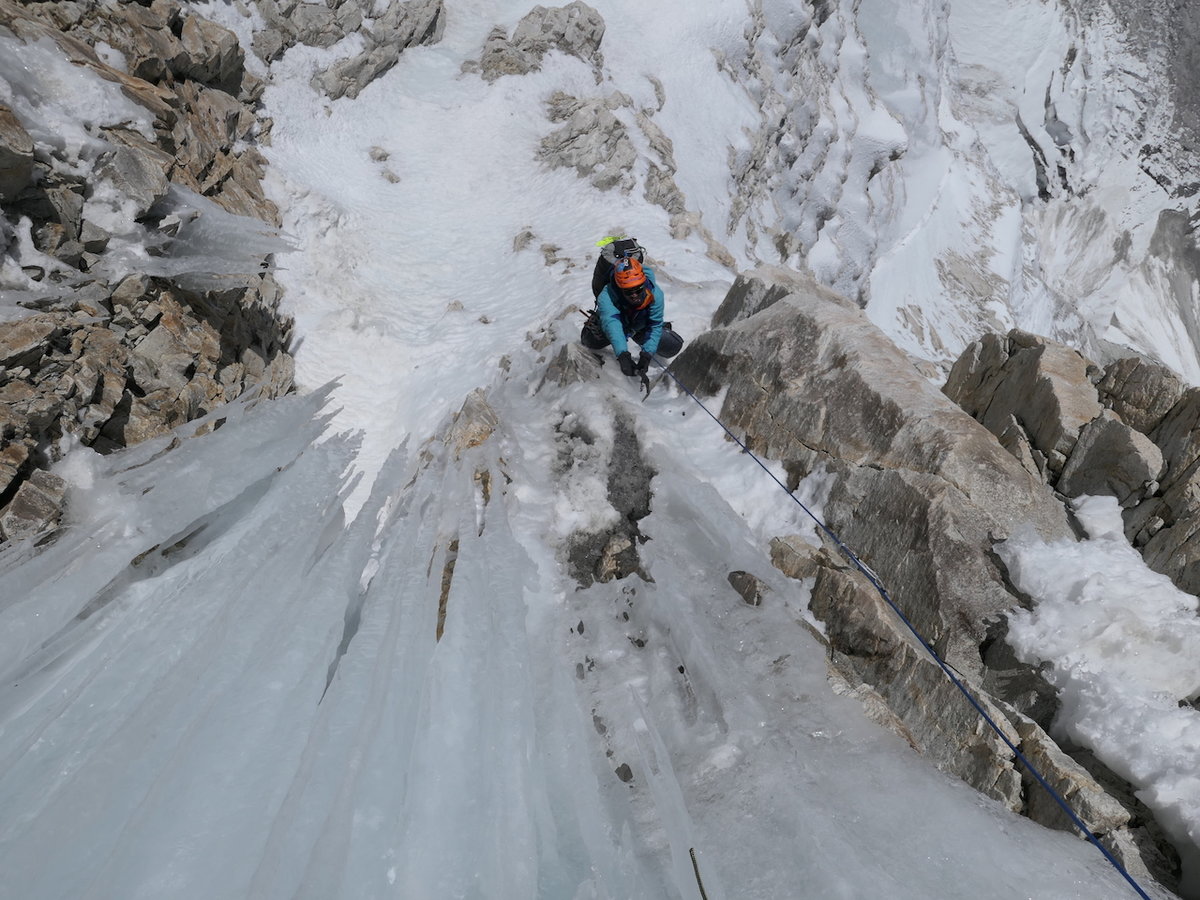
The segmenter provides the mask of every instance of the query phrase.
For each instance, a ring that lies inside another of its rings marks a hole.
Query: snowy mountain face
[[[1122,897],[1138,892],[1092,845],[1019,816],[944,772],[958,772],[905,729],[834,651],[831,579],[869,608],[845,562],[807,570],[777,556],[825,553],[810,518],[666,375],[648,393],[577,346],[598,237],[636,234],[667,293],[667,316],[692,346],[731,346],[717,392],[745,398],[744,436],[768,449],[801,431],[753,436],[754,389],[779,378],[766,403],[806,385],[791,414],[867,425],[829,465],[764,462],[812,510],[839,515],[891,570],[930,584],[971,585],[1000,606],[1017,590],[943,554],[941,570],[907,571],[903,524],[874,513],[919,509],[854,493],[876,475],[935,490],[928,471],[898,459],[924,455],[996,495],[1017,493],[975,465],[984,456],[1028,491],[1038,530],[1005,532],[1004,565],[1034,608],[1014,614],[1012,649],[1029,671],[1050,660],[1063,748],[1099,755],[1162,820],[1178,862],[1119,849],[1148,894],[1194,896],[1200,805],[1195,783],[1195,599],[1145,570],[1112,508],[1078,503],[1079,542],[1049,491],[994,445],[945,460],[911,435],[954,411],[935,389],[960,353],[986,333],[1019,328],[1080,349],[1100,365],[1134,350],[1197,382],[1190,75],[1192,12],[1022,1],[582,4],[547,9],[522,2],[210,3],[179,6],[238,35],[270,125],[264,178],[290,252],[249,220],[201,211],[224,226],[176,244],[170,265],[139,249],[169,217],[146,217],[97,262],[159,279],[244,277],[271,256],[295,330],[296,396],[201,409],[180,430],[101,457],[82,440],[53,468],[68,485],[67,525],[51,542],[13,541],[0,554],[0,893],[19,897]],[[776,340],[748,310],[702,339],[739,271],[781,266],[782,295],[759,305],[781,321],[798,308],[841,323],[803,346],[799,328]],[[42,100],[20,110],[38,158],[82,169],[104,115],[75,108],[84,142],[63,147],[35,120],[70,105]],[[1128,785],[1098,785],[1047,738],[1039,745],[1115,832],[1129,823]],[[885,403],[846,411],[820,398],[824,378],[864,346],[882,348],[852,369]],[[912,595],[901,599],[968,670],[980,621],[956,629]],[[95,80],[65,67],[50,86],[13,66],[0,68],[10,96],[33,84],[61,101]],[[6,223],[6,278],[39,260],[28,221]],[[938,669],[890,633],[891,650],[855,665]],[[990,438],[964,414],[955,426],[970,447]],[[811,371],[786,372],[786,344],[814,359]],[[41,4],[63,28],[78,4]],[[248,131],[221,150],[232,160],[256,139]],[[100,92],[93,109],[121,113],[124,103]],[[7,61],[20,39],[0,31]]]
[[[727,71],[761,103],[763,115],[736,148],[732,170],[738,186],[727,223],[738,231],[732,245],[749,258],[806,265],[824,282],[863,304],[876,322],[916,356],[944,363],[984,331],[1018,327],[1074,344],[1106,362],[1109,342],[1159,357],[1194,383],[1197,375],[1194,278],[1188,261],[1195,188],[1189,171],[1190,73],[1176,12],[1130,5],[958,1],[944,4],[819,3],[810,15],[771,4],[758,5],[746,45],[724,59]]]

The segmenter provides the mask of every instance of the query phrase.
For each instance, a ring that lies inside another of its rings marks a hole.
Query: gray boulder
[[[15,442],[7,432],[15,433],[16,429],[13,424],[5,421],[6,416],[0,412],[0,432],[4,437],[4,441],[0,445],[0,493],[6,492],[10,485],[17,481],[30,457],[31,447],[25,442]]]
[[[184,17],[180,35],[180,41],[187,57],[180,63],[179,73],[196,81],[217,86],[236,96],[240,87],[241,74],[244,66],[244,53],[235,34],[231,31],[199,16],[189,15]]]
[[[98,164],[96,176],[115,184],[124,196],[134,201],[136,213],[135,217],[141,217],[166,196],[170,185],[154,153],[145,153],[128,146],[118,146],[104,155]]]
[[[1169,486],[1187,477],[1187,472],[1200,455],[1200,388],[1191,388],[1186,390],[1152,432],[1150,436],[1162,451],[1167,470],[1163,477],[1164,486]]]
[[[53,529],[59,520],[66,491],[66,483],[58,476],[40,469],[33,471],[29,479],[23,482],[12,500],[0,512],[0,540],[20,540],[36,537]]]
[[[1084,495],[1108,495],[1116,497],[1122,506],[1132,506],[1156,491],[1164,466],[1162,452],[1149,438],[1127,425],[1112,411],[1104,410],[1102,414],[1084,427],[1057,483],[1057,489],[1066,496],[1073,497]]]
[[[753,277],[738,277],[713,315],[712,327],[726,327],[756,314],[777,302],[796,290],[808,290],[811,283],[793,270],[766,266],[759,268]],[[831,295],[830,299],[838,303],[837,295]]]
[[[585,382],[599,378],[602,364],[599,357],[573,340],[564,344],[560,350],[549,362],[542,379],[538,386],[538,390],[548,383],[561,388],[574,383]]]
[[[1186,385],[1178,375],[1166,367],[1134,357],[1117,360],[1106,367],[1097,388],[1102,403],[1116,413],[1128,425],[1144,434],[1150,435],[1186,391]]]
[[[954,364],[943,392],[996,435],[1012,431],[1015,421],[1025,433],[1030,447],[1044,455],[1050,475],[1057,478],[1076,443],[1080,430],[1102,412],[1097,393],[1089,377],[1097,368],[1072,348],[1015,329],[1004,336],[991,334],[968,346]]]
[[[746,571],[737,570],[728,573],[727,578],[730,585],[748,606],[761,606],[770,589],[761,579]]]
[[[477,389],[468,395],[459,411],[453,417],[452,422],[444,437],[444,442],[454,448],[456,459],[466,450],[478,446],[489,439],[499,425],[499,419],[494,409],[487,401],[485,392],[481,389]]]
[[[1189,388],[1150,435],[1162,453],[1164,462],[1160,494],[1146,499],[1126,516],[1126,532],[1140,548],[1148,565],[1171,578],[1181,589],[1193,593],[1200,592],[1200,388]]]
[[[1076,352],[1060,344],[1015,330],[1006,335],[989,334],[967,348],[954,365],[943,391],[996,434],[1002,444],[1027,469],[1070,498],[1090,493],[1115,496],[1124,508],[1125,531],[1151,568],[1171,578],[1183,591],[1200,592],[1200,437],[1200,389],[1186,387],[1179,377],[1161,365],[1138,358],[1115,359],[1101,373]]]
[[[50,351],[50,342],[63,333],[63,323],[53,316],[45,313],[34,315],[5,324],[0,332],[0,368],[8,369],[31,368],[36,369],[45,355]]]
[[[178,4],[160,2],[154,6],[143,6],[137,3],[122,4],[99,21],[99,31],[104,40],[125,56],[129,74],[139,79],[152,83],[159,83],[175,75],[185,77],[191,61],[187,50],[175,33],[180,23]]]

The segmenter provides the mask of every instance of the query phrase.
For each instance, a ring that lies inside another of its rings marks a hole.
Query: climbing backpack
[[[602,249],[593,273],[592,286],[593,296],[597,297],[611,279],[614,268],[620,260],[635,259],[640,263],[644,263],[645,251],[634,238],[607,236],[596,244]]]

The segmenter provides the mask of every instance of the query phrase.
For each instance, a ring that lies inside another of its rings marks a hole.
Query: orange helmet
[[[614,274],[614,282],[625,306],[634,310],[641,310],[649,306],[654,298],[644,271],[639,261],[635,259],[628,259],[619,264]]]
[[[639,261],[635,259],[628,259],[619,264],[614,275],[614,280],[617,287],[623,290],[629,290],[638,288],[645,284],[646,278],[644,271]]]

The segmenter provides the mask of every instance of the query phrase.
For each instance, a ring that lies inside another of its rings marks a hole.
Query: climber
[[[642,265],[637,256],[616,257],[611,263],[611,274],[606,283],[603,278],[593,277],[593,288],[597,306],[589,315],[581,333],[581,341],[586,348],[597,350],[611,344],[623,374],[631,377],[645,374],[654,355],[669,358],[675,356],[683,346],[684,340],[671,329],[671,324],[663,321],[664,297],[662,290],[655,282],[653,270]],[[628,345],[630,337],[642,348],[637,363],[633,361]],[[602,271],[603,256],[597,267],[597,273]]]

